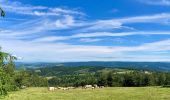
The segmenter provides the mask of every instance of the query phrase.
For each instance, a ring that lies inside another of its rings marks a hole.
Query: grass
[[[5,97],[4,100],[170,100],[170,88],[152,87],[117,87],[113,88],[94,89],[96,90],[89,89],[85,90],[86,89],[81,90],[83,89],[64,90],[57,90],[53,92],[52,91],[48,91],[47,88],[29,88],[15,92],[10,93],[9,96]]]

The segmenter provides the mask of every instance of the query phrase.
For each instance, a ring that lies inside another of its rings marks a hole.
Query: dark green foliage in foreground
[[[13,63],[14,60],[16,60],[16,57],[10,55],[10,54],[0,51],[0,95],[6,95],[8,91],[11,91],[13,87],[12,82],[12,77],[14,73],[14,67],[15,67]]]
[[[23,87],[24,86],[28,87],[31,86],[37,87],[38,85],[38,87],[43,86],[47,86],[47,79],[39,76],[35,73],[33,72],[29,72],[24,70],[20,70],[16,71],[15,68],[14,60],[18,59],[17,58],[7,53],[3,52],[0,49],[0,95],[8,95],[6,94],[10,91],[15,91]]]
[[[47,86],[47,79],[39,76],[35,73],[33,72],[23,71],[25,70],[21,71],[16,71],[15,68],[14,60],[18,60],[17,59],[16,57],[9,54],[1,51],[1,46],[0,48],[0,95],[8,95],[6,94],[10,91],[15,91],[23,87],[34,86],[34,87]],[[0,6],[0,16],[5,17],[5,13],[4,11]]]

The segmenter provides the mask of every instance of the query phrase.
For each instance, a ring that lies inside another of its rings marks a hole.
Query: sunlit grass
[[[114,88],[94,89],[96,90],[89,89],[86,90],[84,89],[63,90],[57,90],[53,92],[48,90],[47,88],[30,88],[23,90],[15,92],[10,93],[4,100],[170,100],[170,88],[152,87],[127,87],[129,88],[123,87],[116,87]]]

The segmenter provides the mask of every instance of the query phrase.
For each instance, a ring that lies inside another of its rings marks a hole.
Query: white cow
[[[26,89],[28,87],[24,85],[20,87],[23,89]]]
[[[96,88],[99,88],[97,84],[92,85]]]
[[[69,88],[62,87],[58,87],[58,89],[63,90],[69,90]]]
[[[74,87],[68,87],[68,89],[77,89]]]
[[[89,88],[93,89],[95,88],[91,85],[85,85],[84,87],[85,89]]]
[[[48,90],[50,91],[54,91],[55,89],[55,87],[49,87]]]
[[[69,88],[64,88],[61,90],[69,90]]]

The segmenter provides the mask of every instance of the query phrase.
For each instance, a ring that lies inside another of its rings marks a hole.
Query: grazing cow
[[[85,89],[94,87],[91,85],[85,85],[84,87]]]
[[[25,85],[21,86],[21,89],[26,89],[27,87],[28,86],[23,86]]]
[[[57,89],[62,89],[62,87],[57,87]]]
[[[57,87],[58,89],[63,90],[69,90],[69,88],[59,87]]]
[[[48,90],[50,91],[54,91],[55,89],[55,87],[49,87]]]
[[[69,88],[62,88],[62,90],[69,90]]]
[[[93,89],[95,89],[95,87],[90,87]]]
[[[96,88],[99,88],[97,84],[92,85]]]
[[[77,89],[74,87],[68,87],[68,89]]]

